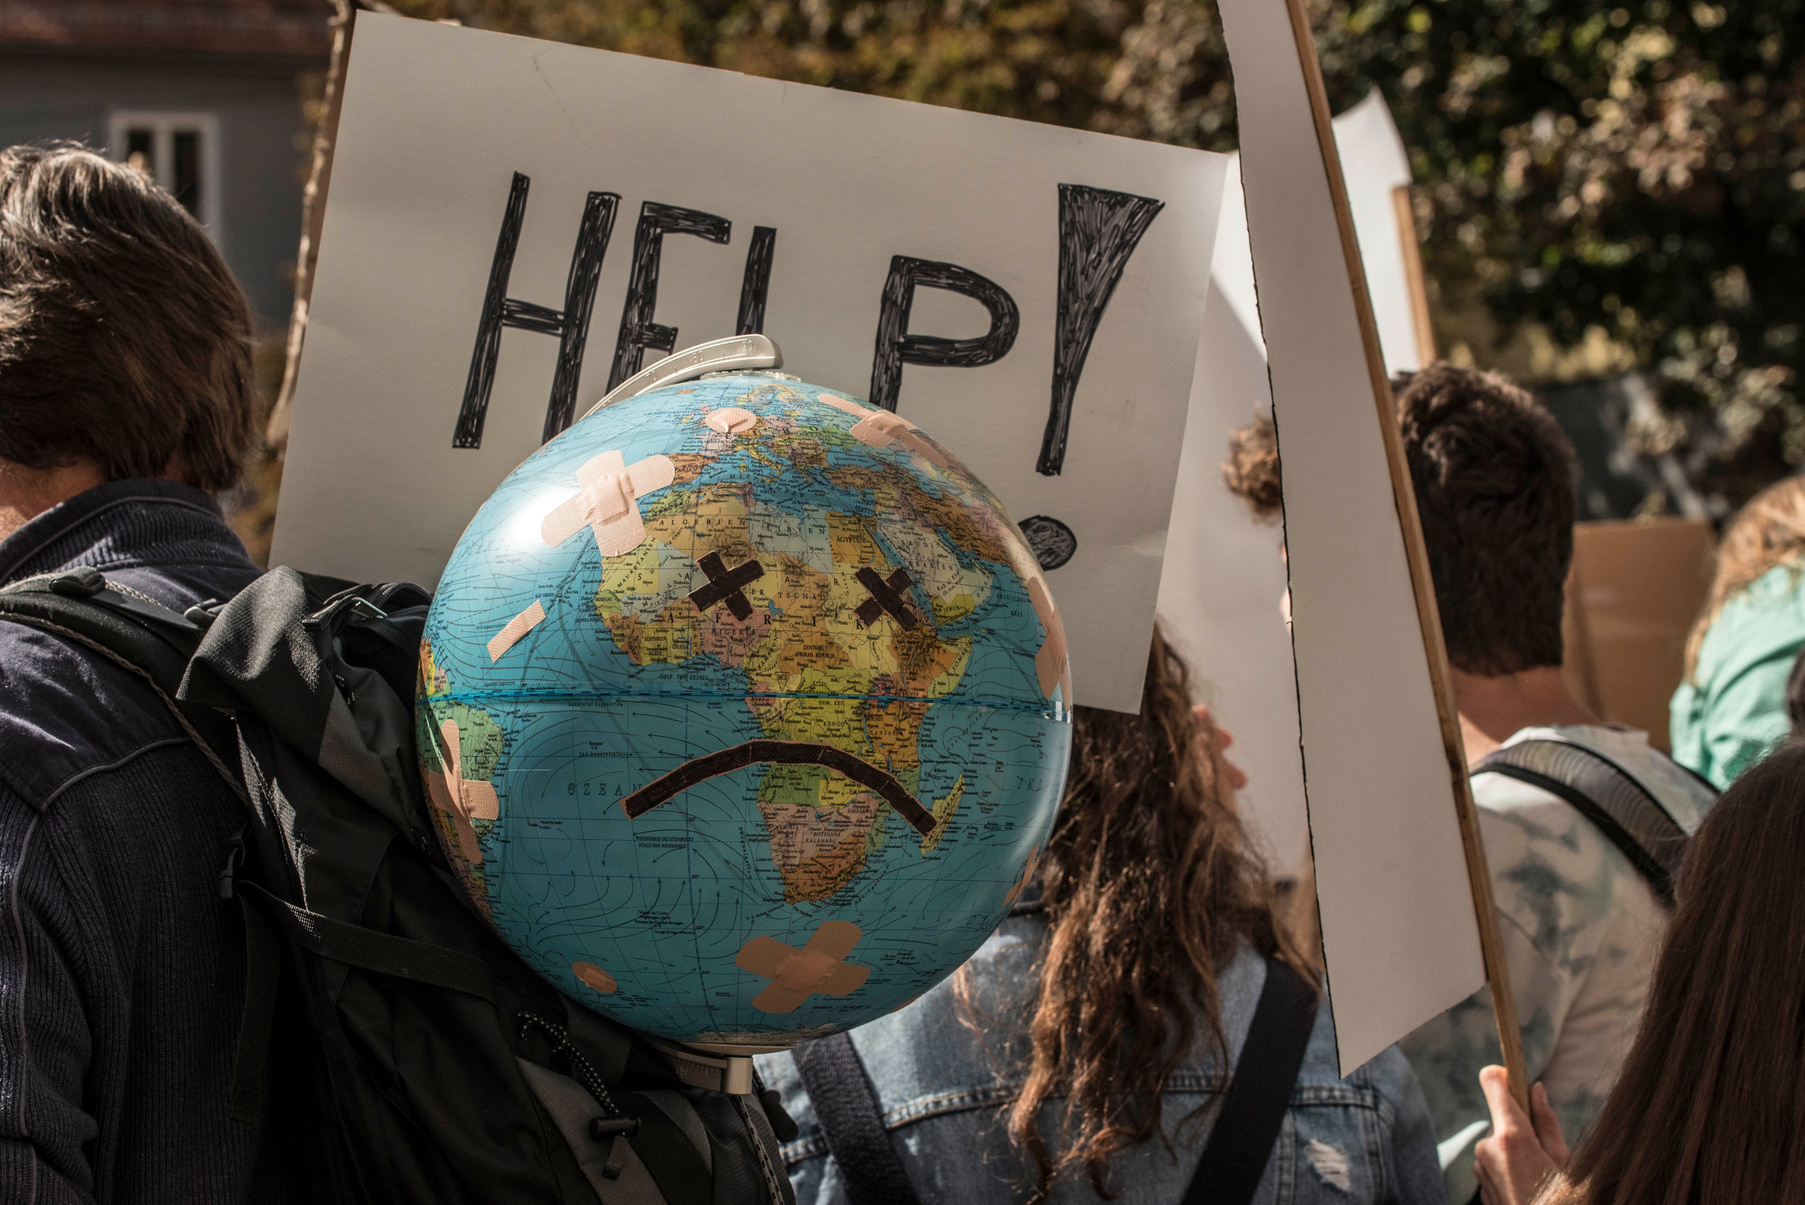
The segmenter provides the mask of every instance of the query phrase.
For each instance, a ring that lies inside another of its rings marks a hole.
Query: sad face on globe
[[[418,688],[419,753],[449,860],[498,932],[540,973],[577,999],[628,1024],[672,1039],[749,1051],[848,1028],[902,1006],[951,972],[986,938],[1028,879],[1057,812],[1069,743],[1070,682],[1060,621],[1032,552],[995,498],[951,454],[898,416],[774,373],[742,372],[667,386],[596,411],[524,461],[476,515],[451,558],[427,623]]]

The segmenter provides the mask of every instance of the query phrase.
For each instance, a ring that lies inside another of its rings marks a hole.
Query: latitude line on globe
[[[485,700],[508,701],[532,699],[559,700],[612,699],[627,701],[651,699],[706,700],[727,700],[781,698],[839,700],[851,699],[881,702],[912,702],[1020,712],[1037,715],[1046,713],[1048,708],[1014,701],[967,699],[951,696],[935,699],[917,695],[848,694],[819,692],[747,691],[730,692],[616,691],[518,688],[450,692],[429,697],[436,702],[480,702]]]

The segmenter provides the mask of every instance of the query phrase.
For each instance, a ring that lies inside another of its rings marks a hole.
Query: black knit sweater
[[[263,1150],[262,1127],[230,1119],[229,1090],[242,997],[244,957],[238,920],[216,888],[229,837],[243,825],[242,807],[141,680],[83,650],[21,625],[0,621],[0,1202],[224,1202],[280,1200],[278,1152]],[[40,515],[0,544],[0,583],[75,565],[89,565],[180,610],[207,597],[229,597],[258,574],[208,496],[169,481],[124,481],[93,489]]]

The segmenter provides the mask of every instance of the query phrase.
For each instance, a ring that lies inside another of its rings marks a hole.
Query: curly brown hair
[[[1139,716],[1075,707],[1071,766],[1060,815],[1037,875],[1050,932],[1039,965],[1039,994],[1028,1026],[1032,1055],[1028,1076],[1008,1115],[1009,1133],[1034,1156],[1041,1197],[1061,1172],[1082,1165],[1099,1196],[1112,1197],[1105,1177],[1110,1156],[1157,1136],[1170,1146],[1161,1116],[1161,1089],[1201,1036],[1220,1066],[1229,1066],[1215,978],[1247,942],[1260,954],[1276,954],[1314,982],[1305,960],[1276,917],[1272,881],[1236,815],[1213,733],[1193,710],[1186,665],[1156,629]],[[1055,1158],[1035,1123],[1042,1105],[1055,1096],[1065,1099]]]
[[[1261,416],[1249,423],[1231,431],[1229,439],[1229,458],[1221,466],[1224,482],[1228,489],[1247,505],[1256,519],[1262,522],[1276,522],[1282,514],[1282,488],[1279,456],[1274,422],[1269,416]]]

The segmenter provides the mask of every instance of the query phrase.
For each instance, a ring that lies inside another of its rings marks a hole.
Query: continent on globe
[[[829,744],[891,770],[912,793],[919,787],[918,732],[927,706],[957,689],[969,659],[971,636],[943,637],[939,627],[967,616],[988,596],[995,571],[1009,571],[1010,553],[999,534],[969,521],[958,505],[880,467],[827,464],[826,449],[858,443],[857,437],[783,413],[731,432],[735,450],[777,470],[767,480],[674,485],[644,518],[645,542],[603,567],[595,609],[635,664],[681,664],[701,654],[744,676],[747,698],[766,736]],[[845,777],[818,766],[784,766],[767,771],[757,797],[788,902],[826,900],[861,870],[889,806]],[[695,567],[705,560],[757,569],[734,579],[734,593],[751,606],[744,615],[715,601],[713,584],[689,591]],[[824,468],[835,487],[873,497],[872,514],[834,513],[808,495],[808,468]],[[791,386],[761,386],[762,401],[799,408],[804,396]],[[917,622],[909,608],[915,590],[928,601]],[[895,589],[883,579],[900,573]],[[892,441],[888,424],[877,437]]]
[[[447,858],[502,937],[552,983],[601,1012],[666,1037],[734,1049],[768,1048],[850,1027],[901,1006],[952,971],[988,935],[1027,880],[1057,810],[1069,744],[1070,681],[1059,618],[1036,557],[996,499],[948,450],[898,416],[776,373],[737,372],[669,386],[598,409],[527,459],[473,519],[445,571],[428,620],[417,695],[420,761]]]

